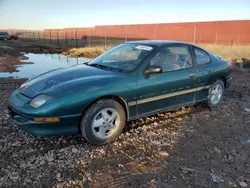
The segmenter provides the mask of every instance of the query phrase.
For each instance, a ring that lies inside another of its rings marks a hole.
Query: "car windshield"
[[[122,44],[115,47],[109,50],[103,54],[93,60],[88,64],[91,66],[98,66],[96,67],[111,69],[121,71],[131,71],[135,69],[140,63],[153,49],[153,47],[145,45],[138,44],[134,44],[126,43],[127,44]]]

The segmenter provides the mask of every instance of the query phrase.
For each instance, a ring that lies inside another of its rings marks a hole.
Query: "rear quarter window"
[[[210,58],[208,54],[204,51],[200,49],[196,48],[194,48],[195,57],[196,61],[196,65],[202,65],[210,63]]]

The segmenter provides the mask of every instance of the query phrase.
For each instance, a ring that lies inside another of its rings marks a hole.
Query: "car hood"
[[[104,82],[102,81],[114,79],[114,77],[118,77],[123,74],[120,73],[88,66],[84,65],[77,65],[72,67],[56,69],[42,74],[37,76],[30,79],[26,82],[20,87],[20,92],[27,97],[32,98],[40,94],[47,94],[51,96],[59,96],[65,94],[65,92],[71,92],[76,89],[80,87],[83,89],[94,84],[92,83],[98,81]]]

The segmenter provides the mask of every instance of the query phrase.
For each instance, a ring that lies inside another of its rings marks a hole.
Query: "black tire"
[[[125,126],[126,120],[126,115],[124,109],[120,103],[111,99],[101,99],[89,107],[83,115],[81,121],[80,126],[80,130],[83,137],[90,143],[94,145],[100,145],[105,144],[111,142],[117,138],[122,132]],[[108,108],[114,109],[119,115],[119,122],[120,122],[117,129],[111,136],[106,139],[102,139],[96,136],[92,127],[92,123],[95,117],[99,114],[101,110],[107,109]]]
[[[215,81],[209,90],[208,95],[208,99],[207,104],[209,108],[214,108],[218,106],[222,100],[223,98],[225,87],[224,82],[221,80],[219,79]],[[222,91],[221,97],[220,98],[218,102],[217,103],[213,103],[212,100],[212,90],[218,85],[221,87]]]

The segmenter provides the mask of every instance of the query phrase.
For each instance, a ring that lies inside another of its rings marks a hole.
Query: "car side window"
[[[150,65],[156,65],[162,67],[164,73],[165,72],[177,70],[188,68],[192,66],[192,60],[189,49],[187,46],[170,46],[163,49],[150,61]]]
[[[210,58],[208,54],[202,50],[198,49],[199,48],[194,48],[194,51],[196,59],[196,64],[199,65],[203,65],[209,63],[210,63]]]

